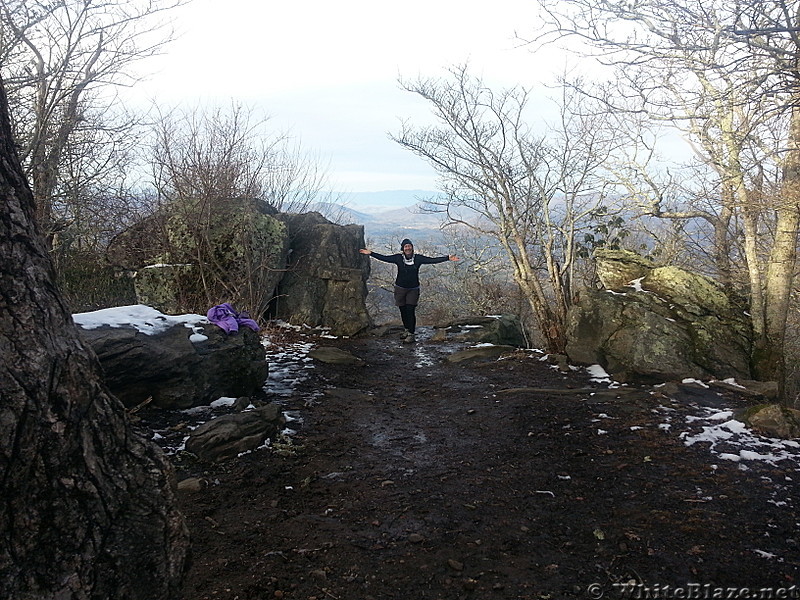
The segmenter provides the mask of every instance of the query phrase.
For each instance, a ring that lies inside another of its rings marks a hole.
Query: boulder
[[[743,309],[728,297],[719,285],[704,276],[673,267],[653,267],[646,269],[644,263],[630,260],[629,253],[622,254],[622,259],[607,252],[598,256],[598,268],[605,273],[636,275],[634,279],[621,284],[621,278],[605,277],[605,281],[616,283],[613,289],[586,291],[568,313],[566,352],[572,362],[579,364],[599,364],[618,381],[654,382],[684,378],[751,379],[750,360],[753,336],[750,321]]]
[[[367,286],[366,281],[370,272],[369,259],[357,251],[365,246],[363,225],[336,225],[316,212],[302,214],[282,214],[278,217],[286,224],[289,237],[290,253],[286,271],[280,283],[274,303],[274,312],[277,317],[295,324],[305,324],[312,327],[321,326],[329,329],[333,335],[351,336],[363,331],[372,325],[366,307]]]
[[[519,318],[515,315],[500,315],[496,316],[470,317],[456,320],[443,327],[448,337],[474,343],[482,343],[520,347],[526,347],[527,345]]]
[[[174,201],[152,216],[134,225],[113,239],[107,252],[109,261],[120,268],[134,272],[137,301],[168,313],[198,311],[211,303],[229,301],[242,304],[256,316],[264,313],[282,276],[288,248],[288,238],[285,223],[275,218],[276,211],[265,202],[245,199],[232,199],[216,202],[211,210],[206,202],[182,199]]]
[[[186,450],[194,454],[201,460],[207,462],[217,462],[236,457],[241,453],[254,450],[263,444],[267,439],[274,438],[286,421],[279,406],[274,402],[253,410],[219,417],[201,425],[191,432],[186,443]]]
[[[107,255],[113,265],[135,274],[137,300],[166,312],[200,311],[215,303],[231,302],[257,319],[266,314],[297,324],[327,328],[335,335],[351,336],[372,326],[366,307],[367,281],[370,271],[369,258],[357,252],[365,246],[363,225],[337,225],[316,212],[298,214],[277,212],[265,202],[242,199],[230,199],[214,204],[212,211],[206,203],[190,199],[175,201],[151,217],[133,226],[112,240]]]
[[[174,324],[152,334],[144,333],[132,325],[110,326],[106,325],[93,329],[79,328],[80,335],[97,355],[105,373],[105,382],[113,393],[128,407],[133,407],[152,397],[152,404],[165,409],[181,409],[208,404],[219,397],[252,396],[260,393],[267,378],[268,370],[265,353],[258,334],[244,327],[237,335],[226,335],[223,329],[207,323],[201,336],[181,324]]]
[[[790,408],[776,404],[764,404],[752,407],[744,411],[738,418],[763,435],[771,437],[787,439],[800,437],[800,410]]]

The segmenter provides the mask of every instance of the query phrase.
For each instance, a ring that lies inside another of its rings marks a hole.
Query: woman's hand
[[[359,253],[367,255],[369,255],[372,253],[371,250],[365,249],[359,249]]]
[[[455,255],[449,255],[448,259],[450,260],[448,261],[457,261],[460,259]]]

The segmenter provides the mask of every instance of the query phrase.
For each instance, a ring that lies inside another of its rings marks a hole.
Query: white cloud
[[[398,4],[362,0],[277,2],[260,0],[194,0],[177,13],[176,26],[181,35],[169,48],[166,54],[143,64],[142,69],[158,73],[127,92],[139,102],[155,99],[159,104],[228,102],[233,98],[264,109],[281,129],[291,129],[305,147],[319,153],[324,164],[330,161],[331,182],[340,192],[432,187],[436,178],[431,168],[419,158],[399,148],[386,134],[398,131],[400,118],[409,118],[416,122],[430,119],[428,108],[419,98],[398,88],[397,77],[440,76],[449,65],[469,61],[474,72],[496,86],[533,85],[561,66],[553,57],[535,57],[515,39],[515,28],[526,34],[536,29],[535,3],[524,0],[497,0],[489,4],[472,0],[411,0]]]

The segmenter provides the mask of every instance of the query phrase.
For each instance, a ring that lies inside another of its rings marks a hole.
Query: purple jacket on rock
[[[224,303],[208,309],[207,317],[210,322],[216,324],[228,334],[238,332],[240,326],[244,326],[248,327],[254,331],[259,331],[259,325],[245,313],[239,313],[228,303]]]

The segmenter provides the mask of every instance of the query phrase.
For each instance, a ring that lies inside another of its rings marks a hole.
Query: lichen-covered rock
[[[198,310],[189,306],[190,302],[186,301],[183,291],[195,288],[198,280],[197,270],[193,264],[154,264],[143,267],[137,271],[134,280],[137,303],[151,306],[165,313],[174,314]],[[196,296],[196,292],[191,294]]]
[[[598,277],[605,288],[614,289],[624,286],[635,280],[647,275],[654,266],[651,261],[633,252],[625,250],[598,249],[593,253]]]
[[[305,324],[312,327],[323,326],[330,329],[332,334],[348,336],[355,335],[371,326],[371,321],[366,309],[367,281],[370,271],[368,258],[357,251],[365,246],[363,225],[339,225],[332,223],[319,214],[314,212],[302,214],[283,214],[279,216],[287,225],[291,251],[286,273],[281,281],[274,305],[275,313],[278,317],[295,324]]]
[[[132,227],[112,241],[108,254],[110,261],[121,268],[136,271],[135,284],[138,302],[155,307],[165,312],[204,312],[214,305],[227,301],[257,319],[268,314],[292,323],[327,328],[335,335],[352,336],[372,326],[366,307],[367,281],[370,271],[369,258],[357,253],[365,246],[363,225],[336,225],[317,213],[280,214],[263,202],[240,200],[219,201],[212,206],[198,201],[184,200],[174,202],[152,217]]]
[[[750,407],[737,417],[759,432],[766,436],[787,439],[800,437],[800,410],[790,408],[776,404],[767,404]]]
[[[701,378],[705,377],[749,379],[752,342],[751,324],[744,311],[728,298],[720,287],[707,278],[675,267],[661,267],[638,272],[638,277],[613,289],[585,292],[569,312],[567,330],[567,354],[573,362],[580,364],[599,364],[620,381],[660,381],[690,377]]]
[[[138,301],[166,312],[205,312],[210,306],[228,301],[257,316],[264,313],[283,274],[288,246],[288,239],[285,224],[274,217],[274,211],[264,202],[236,199],[216,202],[211,206],[206,202],[194,200],[177,200],[165,207],[157,214],[132,227],[115,238],[109,248],[109,260],[121,267],[138,271],[135,283]]]
[[[700,274],[692,273],[674,266],[664,266],[651,269],[641,280],[641,286],[648,291],[667,299],[680,306],[684,310],[699,315],[713,314],[725,317],[734,317],[741,314],[741,309],[734,304],[722,288],[712,280]]]

